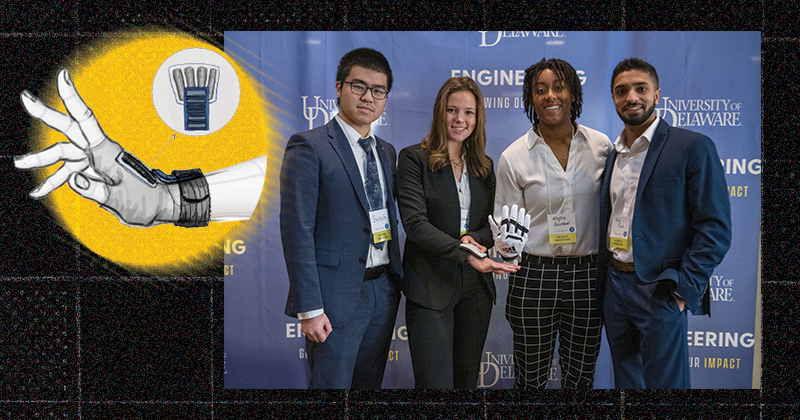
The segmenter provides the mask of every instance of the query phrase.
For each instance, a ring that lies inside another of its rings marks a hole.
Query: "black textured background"
[[[788,0],[714,2],[714,7],[686,2],[593,1],[573,6],[566,2],[469,2],[432,6],[410,1],[293,2],[260,1],[252,5],[237,3],[119,1],[115,8],[102,1],[7,2],[0,5],[0,275],[0,418],[289,419],[429,418],[484,419],[527,418],[763,418],[800,417],[800,368],[798,334],[800,260],[795,236],[800,218],[798,194],[800,59],[800,13]],[[222,255],[182,277],[140,277],[95,256],[60,229],[40,202],[26,198],[35,186],[29,174],[14,170],[11,157],[27,152],[27,133],[33,122],[20,106],[19,93],[26,88],[35,94],[52,85],[57,68],[79,46],[119,30],[153,26],[183,30],[221,46],[225,30],[314,30],[567,29],[600,30],[746,30],[762,32],[763,171],[762,176],[763,280],[763,390],[626,391],[602,390],[588,392],[434,391],[392,390],[376,392],[341,391],[223,390],[223,296]]]

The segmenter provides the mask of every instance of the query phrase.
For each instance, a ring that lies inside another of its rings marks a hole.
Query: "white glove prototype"
[[[530,215],[527,215],[524,208],[519,208],[516,204],[511,207],[510,213],[507,205],[503,206],[500,223],[499,227],[492,215],[488,216],[490,227],[492,231],[494,240],[494,246],[498,253],[505,259],[513,259],[521,253],[527,241],[531,218]]]
[[[66,183],[78,194],[98,203],[128,226],[147,227],[162,223],[173,223],[178,226],[189,227],[207,226],[210,215],[210,201],[207,182],[199,169],[175,171],[168,175],[159,170],[151,169],[117,143],[106,136],[93,113],[79,95],[66,69],[61,69],[57,77],[58,93],[67,111],[66,115],[44,104],[26,90],[21,95],[22,104],[28,113],[48,126],[64,134],[70,141],[58,143],[41,151],[15,158],[14,165],[20,169],[32,169],[43,168],[64,161],[63,165],[30,194],[31,198],[40,199]]]

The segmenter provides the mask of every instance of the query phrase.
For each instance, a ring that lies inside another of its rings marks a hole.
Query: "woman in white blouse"
[[[574,68],[568,62],[558,59],[543,60],[526,69],[523,87],[523,103],[532,127],[503,152],[498,165],[495,210],[495,217],[499,218],[503,205],[525,207],[531,218],[530,232],[524,250],[517,259],[521,269],[510,275],[506,314],[514,335],[515,389],[546,388],[556,341],[558,336],[563,388],[592,388],[595,365],[600,346],[602,322],[595,286],[598,245],[598,189],[606,157],[612,146],[607,136],[575,122],[581,113],[582,95],[581,83]]]

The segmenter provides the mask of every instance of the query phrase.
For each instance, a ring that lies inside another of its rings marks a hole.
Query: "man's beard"
[[[633,118],[628,118],[624,117],[622,113],[618,112],[618,114],[624,123],[629,126],[637,126],[641,125],[647,121],[653,113],[655,109],[655,101],[650,108],[646,108],[644,113],[641,116]]]

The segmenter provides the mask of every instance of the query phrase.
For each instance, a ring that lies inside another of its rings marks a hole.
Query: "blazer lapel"
[[[641,171],[637,190],[636,203],[640,202],[641,195],[653,171],[655,164],[658,160],[659,156],[663,149],[665,143],[668,139],[668,135],[667,130],[669,126],[661,119],[654,133],[653,138],[648,149],[647,155]]]
[[[387,208],[391,207],[390,204],[394,202],[394,173],[392,165],[393,162],[389,162],[389,157],[381,141],[375,135],[376,143],[377,157],[382,169],[384,181],[384,188],[387,193],[387,197],[385,197],[386,205]]]
[[[617,153],[616,148],[612,147],[607,158],[605,167],[599,196],[601,201],[600,206],[601,212],[605,212],[604,217],[607,223],[607,216],[610,210],[610,185]]]
[[[482,221],[477,219],[479,212],[477,207],[480,203],[484,203],[488,200],[487,193],[483,182],[475,177],[469,175],[470,195],[470,206],[469,225],[469,229],[473,230],[482,224]],[[493,202],[492,207],[493,209]]]
[[[454,209],[447,217],[447,220],[453,220],[452,224],[448,223],[448,228],[454,230],[446,232],[451,235],[455,235],[460,238],[460,222],[461,218],[460,211],[460,203],[458,197],[456,182],[452,171],[452,167],[449,163],[437,171],[432,173],[431,180],[438,180],[436,189],[445,205],[447,209]]]
[[[344,133],[336,120],[332,119],[326,126],[328,130],[329,141],[334,150],[340,158],[362,206],[366,213],[369,213],[369,207],[362,179],[351,147]]]

